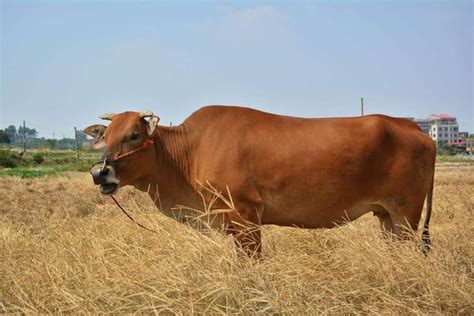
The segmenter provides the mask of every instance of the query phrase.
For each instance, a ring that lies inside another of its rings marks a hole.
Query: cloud
[[[230,27],[237,30],[256,30],[269,28],[273,27],[277,25],[281,19],[281,14],[275,7],[271,6],[256,6],[256,7],[241,9],[231,9],[225,17],[225,20]]]

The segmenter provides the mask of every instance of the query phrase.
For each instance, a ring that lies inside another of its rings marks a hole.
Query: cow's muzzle
[[[95,185],[100,185],[100,190],[102,194],[107,194],[109,195],[115,193],[117,190],[119,185],[119,181],[115,178],[115,174],[114,170],[111,166],[106,165],[102,166],[94,166],[91,171],[92,178]]]
[[[100,190],[102,194],[110,195],[114,193],[118,190],[118,184],[114,183],[106,183],[108,184],[104,184],[100,185]]]
[[[110,173],[110,168],[111,167],[107,166],[104,168],[99,167],[91,169],[91,174],[95,185],[100,185],[107,184],[107,177]]]

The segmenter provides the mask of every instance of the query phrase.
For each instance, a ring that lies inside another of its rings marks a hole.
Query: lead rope
[[[137,225],[142,228],[149,231],[154,233],[158,233],[158,232],[143,225],[138,222],[123,208],[115,198],[113,195],[110,195],[110,196],[115,203],[127,217]]]
[[[110,196],[115,203],[126,216],[137,225],[142,228],[149,231],[154,233],[158,233],[158,232],[143,225],[136,221],[119,203],[112,194]],[[144,149],[155,142],[152,140],[148,139],[142,146],[130,152],[117,156],[112,159],[114,161],[118,160],[127,156],[129,156],[138,151]],[[107,163],[107,158],[104,158],[103,165],[101,169],[101,173],[105,168]],[[155,149],[156,151],[156,146]]]

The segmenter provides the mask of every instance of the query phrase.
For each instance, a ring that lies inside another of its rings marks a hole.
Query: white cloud
[[[281,14],[275,7],[269,6],[257,6],[252,8],[238,9],[233,9],[226,15],[225,20],[229,25],[231,27],[238,30],[256,30],[276,26],[281,18]]]

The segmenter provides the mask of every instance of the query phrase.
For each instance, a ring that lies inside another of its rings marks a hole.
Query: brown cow
[[[434,142],[411,121],[380,115],[370,115],[361,117],[309,119],[276,115],[242,107],[228,106],[206,106],[195,112],[180,125],[171,127],[158,126],[159,118],[150,112],[127,112],[102,116],[112,121],[109,126],[94,125],[84,129],[87,134],[105,140],[104,160],[95,165],[91,171],[95,183],[100,185],[102,194],[114,194],[121,186],[130,185],[148,192],[162,212],[184,221],[182,205],[195,209],[203,209],[202,183],[208,183],[218,190],[231,193],[234,211],[220,214],[220,219],[234,235],[236,242],[250,254],[260,253],[261,247],[259,224],[269,224],[310,228],[329,228],[357,218],[371,210],[379,218],[382,228],[399,236],[405,236],[409,229],[417,230],[426,195],[428,196],[427,215],[423,230],[424,251],[429,250],[430,240],[428,230],[430,215],[436,150]]]

